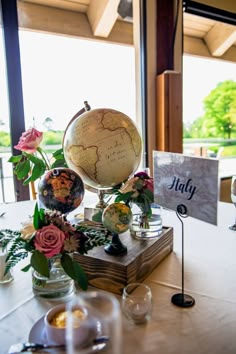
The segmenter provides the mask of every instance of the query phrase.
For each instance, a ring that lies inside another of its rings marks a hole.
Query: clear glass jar
[[[152,216],[148,219],[147,216],[143,214],[141,209],[138,211],[134,209],[133,212],[133,220],[132,224],[130,228],[131,235],[138,239],[151,238],[158,237],[161,235],[162,231],[162,210],[161,206],[154,203],[151,205],[152,211]]]
[[[7,255],[7,249],[5,248],[3,248],[1,241],[0,244],[0,284],[5,283],[7,283],[13,280],[13,278],[12,271],[10,270],[5,274],[6,261]]]
[[[50,274],[49,278],[43,276],[35,270],[32,273],[32,280],[33,292],[36,296],[52,300],[55,300],[70,296],[74,293],[74,282],[64,271],[61,265],[60,259],[61,258],[57,256],[50,259]]]

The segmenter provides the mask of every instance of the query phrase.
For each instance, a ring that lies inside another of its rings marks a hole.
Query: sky
[[[23,93],[25,104],[25,115],[27,127],[34,125],[39,129],[44,129],[42,122],[49,116],[56,124],[54,128],[64,130],[72,116],[83,107],[83,103],[86,99],[93,109],[103,107],[118,109],[135,120],[135,82],[134,47],[124,46],[72,38],[68,37],[64,39],[60,36],[20,31],[20,43],[23,85]],[[229,79],[236,81],[236,64],[218,60],[211,60],[188,56],[184,56],[183,63],[183,119],[185,123],[190,123],[203,114],[202,101],[218,83]],[[8,115],[8,107],[7,88],[5,78],[5,69],[3,45],[0,38],[0,120],[5,120]]]

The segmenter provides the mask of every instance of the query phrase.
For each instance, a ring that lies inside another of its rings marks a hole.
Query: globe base
[[[119,234],[113,233],[111,243],[105,246],[104,249],[107,254],[113,255],[117,256],[122,255],[127,253],[127,248],[122,242],[119,237]]]

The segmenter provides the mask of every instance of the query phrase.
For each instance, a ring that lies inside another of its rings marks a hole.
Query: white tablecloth
[[[236,232],[231,231],[227,228],[234,220],[236,211],[232,204],[219,203],[219,216],[218,227],[190,218],[184,219],[185,240],[184,238],[185,293],[193,296],[196,302],[193,307],[184,309],[171,304],[171,298],[173,294],[181,292],[181,244],[181,224],[174,212],[163,210],[163,225],[174,227],[174,251],[166,258],[158,266],[144,282],[150,286],[153,293],[154,305],[152,318],[148,324],[136,326],[123,319],[123,354],[189,354],[193,353],[204,354],[236,354]],[[20,271],[18,266],[14,273],[14,281],[8,284],[0,285],[0,354],[5,354],[12,343],[20,341],[27,341],[30,330],[37,320],[43,316],[47,310],[55,304],[49,301],[36,299],[32,294],[30,273],[26,274]],[[8,227],[18,227],[20,222],[33,212],[34,202],[19,202],[19,203],[0,205],[0,211],[7,211],[6,215],[0,219],[0,229]]]

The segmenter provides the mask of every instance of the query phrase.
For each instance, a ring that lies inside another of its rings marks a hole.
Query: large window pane
[[[64,130],[71,117],[83,107],[83,103],[86,99],[92,108],[108,107],[120,110],[135,120],[135,83],[134,48],[129,46],[114,45],[101,42],[89,41],[72,38],[32,32],[20,31],[20,41],[22,68],[22,75],[24,99],[26,126],[34,125],[40,129],[45,129],[44,123],[46,118],[51,118],[52,126],[58,130]]]
[[[214,59],[209,59],[191,56],[184,56],[183,61],[183,110],[184,132],[184,153],[207,157],[214,157],[220,159],[220,176],[229,176],[236,173],[235,161],[236,155],[236,65],[235,63]]]

